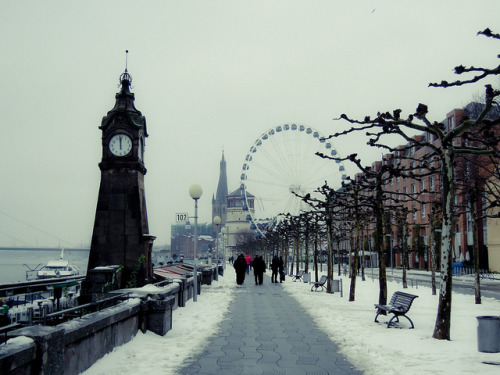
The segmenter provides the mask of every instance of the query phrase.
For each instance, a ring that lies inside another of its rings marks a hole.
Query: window
[[[421,180],[420,183],[420,190],[421,192],[425,190],[425,180]]]
[[[447,120],[447,130],[449,131],[455,128],[455,118],[454,116],[450,116]]]
[[[435,189],[435,180],[433,176],[429,177],[429,189],[430,191],[434,191]]]
[[[422,204],[421,207],[421,217],[424,218],[426,217],[426,204]]]
[[[411,185],[411,190],[412,194],[416,194],[416,185],[417,184],[413,183]]]

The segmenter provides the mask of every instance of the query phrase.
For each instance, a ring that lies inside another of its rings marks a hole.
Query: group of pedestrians
[[[283,259],[280,255],[279,259],[275,254],[271,262],[271,266],[270,266],[272,271],[271,280],[272,283],[278,283],[278,273],[279,275],[280,281],[279,281],[281,284],[284,279],[285,274],[284,273],[284,264]]]
[[[266,271],[266,264],[262,256],[258,255],[253,259],[247,253],[246,255],[240,254],[233,263],[233,266],[236,272],[236,279],[237,285],[243,285],[245,278],[245,274],[249,274],[251,267],[253,270],[256,285],[262,285],[263,281],[263,275]],[[270,267],[272,271],[271,280],[274,283],[278,283],[278,275],[280,275],[280,282],[284,281],[284,263],[282,257],[274,256],[271,263]]]

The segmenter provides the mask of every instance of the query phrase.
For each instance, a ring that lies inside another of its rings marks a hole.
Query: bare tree
[[[431,151],[427,157],[438,157],[440,161],[440,173],[442,180],[442,220],[440,284],[439,304],[433,338],[450,340],[450,334],[452,291],[452,246],[454,226],[455,182],[456,173],[455,166],[456,156],[462,154],[493,155],[498,156],[498,127],[500,119],[488,120],[487,115],[492,109],[495,98],[500,95],[500,91],[493,89],[491,85],[486,85],[485,96],[485,105],[483,110],[476,119],[465,121],[453,128],[448,128],[440,122],[433,122],[428,119],[428,107],[423,104],[419,104],[415,112],[405,118],[401,117],[402,110],[398,109],[391,112],[378,113],[375,118],[366,117],[362,120],[355,120],[344,114],[339,117],[351,124],[351,128],[334,136],[363,131],[370,137],[369,144],[392,152],[396,150],[384,143],[386,135],[399,135],[408,143],[418,147],[428,147]],[[500,66],[492,69],[459,66],[455,68],[455,74],[472,73],[478,73],[474,77],[449,83],[445,81],[430,86],[443,87],[456,86],[476,82],[488,76],[500,74]],[[477,139],[477,144],[473,145],[463,142],[472,132],[483,135]],[[500,35],[491,33],[488,28],[479,34],[500,40]],[[422,132],[426,136],[418,140],[410,135],[415,131]]]

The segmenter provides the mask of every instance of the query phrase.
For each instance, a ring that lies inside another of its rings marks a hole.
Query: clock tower
[[[101,178],[90,250],[87,275],[91,274],[93,268],[107,266],[123,266],[118,288],[123,288],[128,284],[143,285],[153,279],[152,271],[151,254],[154,237],[149,235],[144,183],[144,176],[146,172],[144,161],[144,152],[145,140],[147,136],[146,119],[134,105],[135,96],[130,91],[132,77],[126,70],[120,77],[120,92],[116,94],[116,105],[103,118],[100,128],[102,132],[102,159],[99,164]],[[87,282],[91,282],[88,275]]]

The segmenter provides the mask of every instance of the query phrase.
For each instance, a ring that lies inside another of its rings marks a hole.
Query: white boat
[[[56,278],[63,277],[76,276],[80,274],[80,269],[76,266],[71,264],[68,260],[64,259],[64,249],[62,249],[60,259],[54,260],[49,260],[45,266],[40,269],[36,271],[36,279],[41,279]]]

